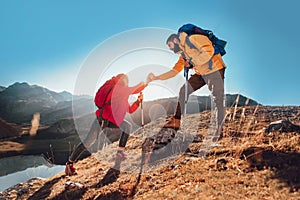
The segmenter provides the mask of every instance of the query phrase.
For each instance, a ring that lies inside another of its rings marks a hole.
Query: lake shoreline
[[[15,186],[16,185],[27,181],[33,178],[48,178],[57,174],[64,170],[64,165],[54,165],[48,162],[43,156],[39,155],[20,155],[16,156],[5,158],[0,159],[0,166],[1,170],[0,175],[0,192],[1,192]]]

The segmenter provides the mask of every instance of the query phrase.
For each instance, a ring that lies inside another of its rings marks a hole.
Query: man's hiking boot
[[[66,163],[65,174],[68,176],[76,175],[77,173],[75,166],[74,168],[74,163],[71,161],[69,161]]]
[[[177,119],[173,117],[162,127],[167,128],[171,128],[177,130],[180,128],[180,121],[182,120],[178,119]]]

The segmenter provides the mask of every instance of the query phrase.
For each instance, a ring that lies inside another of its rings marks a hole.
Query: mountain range
[[[89,96],[75,96],[66,91],[58,93],[37,85],[30,85],[25,82],[21,83],[17,82],[5,88],[6,87],[0,87],[0,118],[2,118],[2,122],[6,121],[6,128],[10,122],[11,123],[15,124],[12,130],[16,130],[17,125],[19,128],[26,126],[30,126],[34,113],[40,113],[40,125],[48,127],[39,132],[51,132],[53,138],[53,134],[60,134],[59,127],[66,126],[71,126],[62,132],[65,134],[68,129],[70,134],[76,133],[73,119],[75,114],[78,117],[85,117],[94,112],[95,108],[93,101],[93,97]],[[145,102],[143,104],[144,124],[148,123],[152,120],[156,119],[162,115],[168,115],[173,114],[176,107],[177,97],[168,98]],[[209,96],[191,96],[188,103],[187,111],[188,115],[210,109],[211,105],[211,101]],[[226,104],[228,108],[233,105],[239,96],[237,104],[239,106],[249,105],[247,106],[257,105],[257,102],[241,95],[233,94],[226,94]],[[127,115],[126,119],[130,121],[135,125],[134,129],[138,128],[142,123],[141,118],[141,108],[131,115]],[[2,137],[9,135],[14,136],[17,134],[7,134],[7,128],[4,129],[2,125],[0,127]],[[74,108],[80,115],[72,113]],[[88,126],[88,123],[83,123],[84,125]]]
[[[35,85],[30,85],[24,82],[22,83],[17,82],[10,86],[0,91],[0,118],[1,118],[9,122],[12,122],[21,125],[30,124],[34,113],[40,113],[41,117],[41,123],[48,125],[53,123],[60,119],[72,116],[72,99],[81,101],[82,99],[80,97],[76,98],[70,93],[65,91],[58,93],[42,87]],[[81,105],[84,106],[84,102],[83,101]]]

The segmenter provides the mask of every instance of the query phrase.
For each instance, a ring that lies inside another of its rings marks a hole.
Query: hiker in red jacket
[[[137,85],[132,87],[128,87],[128,76],[124,74],[119,74],[111,79],[114,83],[113,87],[108,93],[105,100],[104,106],[100,108],[95,112],[96,118],[93,123],[87,136],[83,142],[79,143],[69,158],[69,160],[66,164],[66,168],[65,171],[66,175],[72,175],[76,174],[76,170],[73,165],[83,151],[92,146],[92,145],[96,140],[100,132],[105,135],[105,137],[109,139],[111,143],[119,140],[119,145],[116,156],[116,164],[120,164],[126,158],[124,153],[124,149],[126,145],[129,135],[131,131],[131,124],[124,119],[126,112],[133,113],[138,108],[140,103],[143,99],[143,95],[141,94],[139,95],[137,100],[131,105],[128,102],[128,97],[133,94],[138,94],[148,85],[142,82]]]

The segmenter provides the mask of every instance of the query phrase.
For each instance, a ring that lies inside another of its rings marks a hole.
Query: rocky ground
[[[103,151],[95,153],[91,156],[76,163],[78,174],[74,176],[66,176],[62,173],[48,179],[33,179],[25,183],[21,183],[0,193],[0,199],[285,199],[300,199],[300,132],[297,126],[287,126],[282,123],[270,129],[270,123],[279,120],[284,120],[300,126],[300,107],[278,107],[252,106],[250,107],[228,108],[224,129],[225,137],[212,147],[207,145],[206,140],[210,127],[211,111],[206,111],[199,114],[188,115],[185,126],[188,133],[196,136],[203,135],[204,140],[194,140],[189,146],[188,152],[174,157],[165,159],[152,165],[144,166],[143,173],[139,176],[142,140],[142,134],[154,133],[165,121],[161,119],[157,120],[138,130],[135,134],[131,136],[126,148],[127,160],[123,162],[120,171],[113,168],[115,144],[109,146]],[[208,153],[204,157],[198,155],[203,155],[203,149]]]

